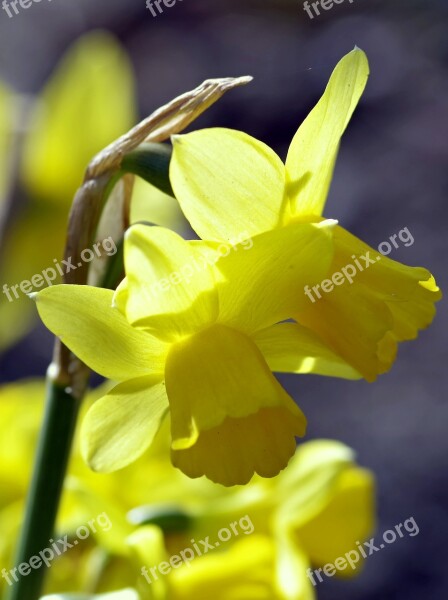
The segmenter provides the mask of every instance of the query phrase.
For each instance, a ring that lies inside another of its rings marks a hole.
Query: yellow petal
[[[174,570],[170,574],[170,583],[172,587],[170,598],[174,600],[208,599],[219,600],[280,600],[281,596],[277,595],[274,584],[275,546],[272,540],[268,537],[254,534],[247,538],[241,538],[226,551],[211,553],[198,557],[193,561]]]
[[[316,596],[315,592],[310,580],[306,575],[307,571],[310,571],[310,565],[308,556],[303,552],[299,546],[288,532],[281,532],[277,537],[277,558],[276,573],[277,585],[281,592],[281,596],[282,600],[314,600]]]
[[[178,235],[167,229],[142,225],[134,225],[127,231],[125,245],[125,259],[126,279],[120,286],[114,300],[120,310],[125,310],[129,323],[170,339],[190,333],[216,320],[218,306],[213,277],[210,267],[196,250]]]
[[[238,245],[225,257],[216,262],[215,275],[219,297],[219,321],[251,334],[256,331],[291,317],[298,304],[305,305],[309,302],[303,292],[303,287],[311,281],[316,282],[324,278],[331,263],[333,253],[332,232],[335,221],[327,221],[317,224],[297,223],[253,237],[253,246],[244,248]]]
[[[151,583],[151,592],[149,598],[152,600],[167,600],[168,579],[161,577],[153,580],[148,568],[154,565],[158,565],[169,558],[165,547],[163,531],[157,526],[146,525],[139,528],[127,538],[126,543],[132,550],[135,557],[134,564],[137,572],[146,579],[148,576]],[[147,565],[145,577],[142,565]]]
[[[354,453],[348,446],[333,440],[313,440],[299,446],[287,469],[274,479],[277,507],[275,521],[277,530],[281,531],[290,529],[292,523],[295,529],[311,520],[326,507],[334,495],[335,486],[342,472],[353,467],[355,459]]]
[[[167,391],[171,411],[173,463],[192,478],[205,475],[214,481],[227,485],[244,484],[251,478],[255,471],[264,477],[272,477],[285,467],[295,448],[295,436],[305,435],[306,418],[272,375],[260,352],[250,338],[235,330],[219,325],[215,325],[172,346],[168,355],[165,372]]]
[[[174,149],[170,169],[170,178],[174,192],[187,218],[196,232],[202,239],[213,240],[228,240],[242,232],[242,227],[249,237],[278,226],[282,205],[284,201],[285,171],[282,161],[268,146],[244,133],[228,129],[214,128],[197,131],[173,138]]]
[[[329,279],[344,272],[353,274],[350,278],[335,278],[339,283],[326,293],[319,289],[313,293],[314,302],[310,299],[307,306],[294,314],[296,320],[316,332],[324,342],[357,370],[369,381],[373,381],[378,375],[389,370],[395,359],[398,341],[416,338],[418,330],[429,326],[435,314],[434,303],[440,299],[441,295],[430,273],[426,269],[405,266],[382,255],[339,226],[334,229],[335,256],[328,275]]]
[[[368,61],[363,51],[356,48],[338,63],[332,74],[324,94],[298,130],[291,144],[286,161],[288,195],[291,201],[292,213],[298,215],[321,215],[323,210],[330,185],[341,138],[347,126],[365,87],[369,73]]]
[[[157,376],[150,376],[136,379],[119,384],[105,396],[96,402],[88,412],[83,422],[81,431],[82,441],[81,451],[85,460],[94,471],[106,473],[120,469],[135,461],[149,448],[168,410],[168,402],[163,381]]]
[[[295,323],[280,323],[255,333],[253,339],[262,353],[271,370],[275,372],[298,373],[309,373],[355,380],[361,378],[360,374],[337,354],[325,345],[315,333],[308,329]]]
[[[82,37],[67,53],[42,93],[41,102],[31,117],[30,134],[26,137],[23,171],[25,182],[33,195],[57,203],[71,199],[82,180],[85,169],[95,154],[130,129],[135,121],[134,83],[130,63],[122,48],[112,36],[103,32],[93,32]]]
[[[375,520],[374,482],[371,472],[357,467],[353,467],[343,471],[339,476],[331,499],[321,512],[312,519],[295,530],[295,534],[299,544],[307,553],[313,565],[322,566],[328,563],[334,563],[337,558],[342,557],[351,550],[357,550],[357,542],[362,542],[370,537],[374,531]],[[362,562],[362,558],[353,570],[349,565],[337,573],[341,576],[350,576],[355,574],[357,568]]]
[[[116,309],[112,308],[113,291],[88,286],[60,285],[48,288],[36,294],[35,298],[40,317],[46,326],[67,345],[69,349],[91,368],[105,377],[119,381],[156,373],[162,373],[167,349],[166,345],[146,332],[139,331],[130,326],[123,315]]]

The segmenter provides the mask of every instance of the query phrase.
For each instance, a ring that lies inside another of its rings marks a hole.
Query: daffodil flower
[[[209,245],[230,239],[243,228],[254,238],[268,231],[283,231],[286,238],[290,228],[301,222],[319,222],[322,217],[341,138],[364,89],[369,73],[368,63],[364,53],[356,48],[338,63],[322,97],[303,123],[292,140],[285,165],[268,146],[242,132],[219,128],[202,130],[173,138],[173,155],[170,171],[171,184],[181,207],[196,233]],[[358,273],[352,285],[335,285],[333,290],[314,303],[310,300],[303,305],[304,287],[290,306],[290,317],[317,334],[322,341],[367,380],[371,381],[390,368],[395,359],[398,342],[415,338],[419,330],[428,326],[435,315],[434,303],[442,297],[433,277],[426,269],[409,267],[383,256],[338,225],[334,231],[335,254],[328,273],[330,277],[361,255],[373,257],[375,264]],[[294,343],[289,331],[285,327],[285,342],[277,338],[275,343],[282,347],[288,345],[291,352],[275,365],[277,371],[291,371],[294,364],[294,346],[298,353],[300,346]]]
[[[303,341],[302,370],[357,377],[353,370],[315,338],[291,323],[276,324],[288,319],[291,301],[305,281],[320,279],[328,269],[333,255],[332,231],[335,222],[323,221],[317,224],[297,223],[285,230],[276,230],[257,237],[250,251],[234,250],[219,261],[219,279],[214,278],[218,268],[204,260],[202,243],[189,243],[170,230],[138,224],[130,228],[125,241],[125,278],[116,292],[84,286],[55,286],[36,294],[37,306],[42,320],[78,357],[98,373],[121,383],[92,407],[83,423],[84,455],[94,470],[106,472],[122,468],[140,456],[149,447],[169,408],[171,417],[172,463],[192,478],[205,475],[214,481],[227,485],[247,483],[255,472],[265,477],[272,477],[285,467],[295,448],[295,436],[304,436],[306,424],[304,415],[274,377],[268,364],[282,359],[282,350],[265,342],[287,328],[291,339]],[[276,294],[266,293],[268,287],[275,288]],[[283,354],[289,355],[287,344]]]

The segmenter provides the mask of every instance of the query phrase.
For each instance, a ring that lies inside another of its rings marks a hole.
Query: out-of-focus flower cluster
[[[316,592],[306,575],[306,568],[323,566],[352,549],[371,534],[374,526],[374,482],[370,472],[356,465],[352,451],[339,442],[318,440],[304,444],[298,449],[287,470],[273,479],[254,478],[246,487],[225,488],[206,479],[192,480],[173,468],[170,461],[168,425],[164,423],[149,453],[125,469],[109,475],[96,475],[81,460],[77,440],[66,483],[54,540],[66,536],[73,543],[76,530],[97,515],[106,514],[111,526],[100,528],[56,559],[49,569],[46,593],[52,598],[86,598],[121,590],[120,594],[105,595],[108,600],[214,598],[223,599],[280,599],[303,600],[313,598]],[[0,391],[0,428],[1,432],[0,497],[0,564],[8,569],[13,567],[13,550],[22,521],[24,497],[28,484],[37,435],[42,417],[44,382],[28,382],[3,387]],[[221,545],[173,568],[166,576],[150,577],[150,584],[142,574],[142,566],[149,570],[196,543],[202,549],[201,540],[216,540],[217,532],[234,522],[247,524]],[[86,408],[102,393],[98,390],[90,395]],[[348,576],[356,572],[351,570],[341,574]],[[3,592],[7,585],[2,578]]]

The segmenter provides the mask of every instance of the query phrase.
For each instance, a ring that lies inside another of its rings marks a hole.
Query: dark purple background
[[[326,213],[374,246],[406,226],[416,239],[413,246],[397,250],[391,256],[411,265],[427,266],[446,290],[445,245],[448,210],[448,76],[448,4],[447,0],[346,1],[311,22],[298,0],[184,0],[155,19],[145,7],[145,0],[44,0],[11,20],[0,13],[0,75],[23,93],[37,93],[63,51],[84,31],[100,27],[115,32],[130,53],[137,74],[141,116],[207,78],[251,74],[256,78],[252,84],[228,95],[198,121],[197,126],[219,125],[242,129],[272,145],[283,157],[294,131],[322,92],[332,69],[341,56],[357,45],[367,51],[372,72],[366,93],[344,139]],[[402,345],[395,368],[373,385],[310,377],[281,377],[309,418],[309,437],[339,438],[357,450],[360,463],[373,469],[378,476],[380,534],[413,515],[420,527],[420,535],[400,540],[368,559],[363,576],[349,583],[328,578],[318,589],[319,600],[444,600],[448,593],[448,485],[448,428],[446,327],[447,320],[442,301],[435,324],[415,342]],[[40,327],[25,340],[0,359],[0,381],[12,381],[29,375],[43,375],[50,357],[51,336]]]

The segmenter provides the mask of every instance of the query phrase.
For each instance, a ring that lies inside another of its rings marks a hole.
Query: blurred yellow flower
[[[23,162],[23,178],[32,195],[58,205],[67,205],[82,182],[85,169],[93,156],[128,130],[136,120],[136,103],[133,74],[129,59],[114,37],[103,31],[95,31],[81,37],[63,58],[42,92],[30,118],[29,133],[26,137]]]
[[[10,175],[17,170],[28,194],[28,202],[5,228],[4,251],[0,259],[0,281],[14,286],[54,265],[53,260],[62,257],[65,242],[67,217],[74,194],[82,182],[87,165],[95,154],[131,128],[137,120],[137,104],[133,71],[130,61],[120,43],[110,34],[104,31],[93,31],[82,36],[64,54],[36,99],[26,98],[26,102],[0,81],[0,236],[3,212],[7,211],[5,193],[9,185],[13,186]],[[180,230],[185,226],[185,220],[176,201],[137,178],[132,199],[131,222],[144,220]],[[0,294],[0,351],[25,335],[34,322],[34,311],[27,299],[23,298],[9,302],[4,294]],[[19,157],[12,143],[16,123],[25,123],[23,150]],[[9,167],[12,162],[20,162],[19,168]],[[111,235],[109,229],[104,237]]]
[[[80,37],[64,56],[55,69],[35,103],[27,97],[30,115],[21,114],[21,121],[26,123],[22,156],[17,157],[20,164],[19,174],[29,195],[29,201],[7,228],[0,264],[0,280],[10,285],[15,285],[52,266],[54,259],[61,257],[64,248],[68,213],[74,193],[82,181],[85,169],[92,156],[132,126],[136,119],[136,105],[133,75],[129,61],[119,42],[105,32],[95,31]],[[0,351],[29,331],[34,321],[34,311],[25,297],[10,303],[2,293],[0,300]],[[18,104],[19,97],[13,93],[12,99]]]
[[[303,444],[297,451],[288,468],[277,477],[267,480],[256,476],[248,486],[229,489],[205,480],[192,480],[171,467],[169,455],[169,426],[165,423],[147,455],[121,472],[101,476],[93,474],[81,461],[78,435],[70,467],[55,535],[67,534],[72,542],[77,528],[101,513],[109,515],[111,527],[96,531],[92,536],[60,556],[49,569],[45,600],[183,600],[193,597],[226,600],[309,600],[314,598],[314,589],[306,574],[310,565],[318,567],[353,548],[355,540],[363,541],[371,535],[374,525],[374,495],[372,474],[356,465],[353,452],[341,443],[323,440]],[[20,525],[24,494],[43,406],[44,382],[29,382],[0,387],[0,449],[3,459],[0,465],[0,563],[12,566],[12,547]],[[196,543],[202,548],[201,540],[216,540],[217,531],[233,522],[239,524],[228,541],[193,558],[148,583],[143,574],[143,566],[149,570]],[[98,390],[89,397],[85,410],[103,392]],[[17,482],[14,490],[10,488],[14,471]],[[5,580],[0,578],[0,590],[4,590]],[[115,591],[110,597],[101,595]]]

